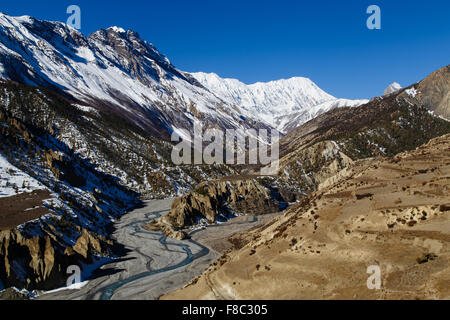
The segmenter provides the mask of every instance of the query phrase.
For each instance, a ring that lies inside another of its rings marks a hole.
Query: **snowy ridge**
[[[399,83],[395,82],[393,82],[386,88],[383,94],[383,96],[385,96],[396,92],[402,89],[402,87]]]
[[[190,74],[179,70],[173,66],[168,58],[162,54],[151,44],[140,38],[136,32],[115,26],[95,32],[88,37],[63,23],[42,21],[26,16],[17,18],[0,13],[0,77],[32,85],[39,85],[62,90],[88,105],[105,104],[109,107],[138,123],[142,128],[169,133],[178,129],[191,129],[194,122],[199,120],[207,124],[214,124],[223,129],[243,127],[263,127],[284,129],[278,125],[278,118],[296,112],[303,112],[328,101],[331,107],[337,99],[322,90],[309,79],[299,77],[283,80],[247,85],[235,79],[222,79],[214,74],[196,73]],[[327,110],[322,106],[321,112]]]
[[[356,107],[367,103],[369,100],[359,100],[337,99],[333,99],[335,100],[330,100],[311,107],[304,110],[280,116],[275,119],[275,123],[279,131],[284,132],[288,132],[305,123],[326,112],[335,108],[352,107]]]
[[[39,85],[62,90],[87,104],[101,101],[120,109],[131,117],[136,108],[147,110],[153,114],[162,113],[167,116],[156,117],[150,125],[154,127],[156,122],[162,121],[163,128],[170,128],[173,124],[177,127],[181,124],[187,127],[191,124],[190,107],[194,106],[196,111],[232,128],[238,126],[239,113],[231,109],[226,112],[216,110],[216,106],[224,102],[197,83],[191,76],[176,69],[169,60],[152,45],[141,39],[137,33],[117,27],[97,31],[88,37],[62,23],[41,21],[32,18],[14,17],[0,14],[0,77],[32,85]],[[148,114],[140,117],[147,121]]]
[[[245,116],[264,121],[284,133],[285,131],[293,126],[289,122],[289,118],[293,116],[297,117],[295,122],[297,126],[302,124],[316,116],[335,107],[354,106],[360,105],[368,102],[368,100],[356,100],[338,99],[330,95],[321,89],[313,82],[307,78],[297,77],[264,83],[260,82],[251,85],[247,85],[235,79],[224,79],[213,73],[200,73],[191,73],[195,78],[212,92],[225,101],[241,109]],[[304,115],[299,117],[299,114]]]
[[[108,28],[108,30],[111,30],[117,33],[126,33],[126,32],[123,28],[115,26],[111,26],[113,27]]]

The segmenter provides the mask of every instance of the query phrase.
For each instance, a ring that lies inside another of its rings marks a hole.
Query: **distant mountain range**
[[[260,82],[251,85],[247,85],[235,79],[224,79],[213,73],[208,74],[204,73],[193,73],[192,75],[203,85],[227,103],[238,107],[247,117],[260,120],[269,124],[283,133],[308,121],[318,115],[336,107],[357,106],[368,102],[368,100],[358,100],[338,99],[330,95],[321,89],[313,82],[308,78],[297,77],[264,83]]]
[[[196,203],[204,210],[214,208],[226,211],[231,207],[241,212],[253,212],[302,199],[339,171],[362,159],[380,156],[390,157],[400,152],[412,150],[433,138],[450,132],[450,97],[449,92],[450,66],[444,67],[420,82],[404,88],[392,84],[384,96],[366,100],[337,99],[323,91],[309,79],[299,78],[247,85],[237,80],[221,78],[214,74],[184,72],[178,69],[159,51],[135,32],[113,27],[95,32],[88,37],[60,22],[41,21],[28,16],[16,17],[0,14],[0,207],[5,208],[0,214],[0,286],[36,289],[52,289],[65,283],[67,265],[89,265],[116,256],[117,245],[110,237],[110,225],[129,209],[140,204],[142,200],[185,196],[183,212],[172,212],[171,217],[180,222],[177,227],[184,227],[205,216],[214,221],[219,210],[203,212],[192,205]],[[207,165],[175,165],[171,160],[171,135],[185,129],[191,132],[198,122],[205,128],[226,129],[276,129],[282,132],[279,173],[269,177],[259,177],[253,166]],[[237,177],[232,184],[226,177]],[[205,201],[211,203],[211,207],[204,206]]]
[[[178,69],[151,44],[139,37],[136,32],[115,27],[97,31],[87,37],[76,30],[60,22],[41,21],[28,16],[16,17],[0,14],[0,78],[12,80],[27,84],[47,87],[62,92],[76,99],[82,105],[108,109],[128,119],[154,135],[166,138],[173,130],[192,128],[194,121],[200,121],[207,125],[228,129],[243,127],[257,128],[262,127],[279,129],[283,133],[335,107],[360,105],[368,101],[337,99],[322,90],[309,79],[299,78],[247,85],[232,79],[221,79],[217,75],[200,73],[189,74]]]

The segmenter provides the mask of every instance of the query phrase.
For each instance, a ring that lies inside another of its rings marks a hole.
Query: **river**
[[[198,276],[230,246],[226,239],[232,234],[252,227],[270,219],[272,215],[266,215],[263,219],[250,216],[239,217],[223,224],[192,233],[192,239],[181,241],[166,238],[162,233],[148,231],[143,228],[150,221],[168,213],[172,203],[173,199],[147,201],[144,206],[128,213],[115,223],[115,231],[112,236],[117,242],[125,246],[129,252],[123,257],[103,266],[100,271],[104,274],[89,281],[87,285],[77,290],[61,290],[56,292],[40,295],[37,299],[42,300],[152,300],[182,287]]]

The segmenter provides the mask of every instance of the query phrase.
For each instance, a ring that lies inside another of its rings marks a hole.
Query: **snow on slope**
[[[174,124],[176,114],[182,123],[189,123],[189,107],[195,106],[196,111],[206,115],[231,128],[239,126],[239,114],[230,108],[227,112],[220,111],[215,107],[223,102],[193,79],[190,75],[176,69],[165,56],[158,52],[154,46],[141,39],[137,33],[114,27],[95,32],[88,37],[62,23],[42,21],[26,16],[22,17],[11,17],[0,13],[0,77],[33,85],[40,85],[58,88],[87,103],[99,100],[123,109],[124,113],[134,115],[136,110],[147,110],[156,118],[156,122],[161,121],[164,128],[171,128]]]
[[[5,157],[0,154],[0,198],[12,196],[22,193],[29,192],[36,190],[46,189],[46,187],[36,180],[24,172],[20,170],[8,162]]]
[[[97,31],[87,37],[63,23],[42,21],[27,16],[13,17],[0,13],[0,77],[30,84],[59,88],[87,104],[106,103],[138,123],[144,129],[173,132],[182,129],[192,129],[192,124],[197,121],[216,125],[222,129],[229,129],[241,127],[272,127],[284,132],[294,124],[279,118],[297,113],[295,124],[300,125],[314,116],[336,106],[361,104],[361,101],[338,100],[321,89],[309,79],[299,77],[283,80],[247,85],[235,79],[223,79],[215,74],[197,73],[190,74],[176,69],[169,60],[151,44],[140,38],[136,32],[115,27]]]
[[[108,92],[114,90],[121,92],[126,92],[129,97],[138,103],[145,104],[145,98],[156,99],[156,94],[138,81],[133,81],[124,71],[117,67],[110,66],[106,67],[99,62],[107,63],[107,59],[112,56],[102,57],[80,32],[58,22],[52,22],[52,29],[56,35],[60,35],[62,40],[53,36],[47,40],[31,27],[40,22],[30,17],[11,17],[4,15],[0,15],[0,21],[3,31],[22,42],[23,46],[19,47],[2,37],[0,45],[0,54],[8,53],[19,54],[22,58],[31,55],[36,64],[29,63],[31,74],[42,74],[46,78],[64,88],[77,97],[82,99],[86,96],[92,96],[122,105]],[[80,46],[70,46],[70,42],[66,43],[61,41],[76,37],[81,39]],[[112,31],[122,33],[123,29],[112,27]],[[28,83],[34,83],[33,79],[29,79]],[[108,48],[104,46],[106,56]],[[37,25],[38,30],[43,29]]]
[[[330,95],[321,89],[313,82],[307,78],[297,77],[264,83],[260,82],[251,85],[247,85],[235,79],[224,79],[213,73],[200,73],[191,73],[196,79],[222,99],[242,109],[245,115],[254,118],[259,119],[268,123],[282,132],[286,132],[286,129],[290,128],[289,120],[292,115],[296,116],[295,124],[300,125],[318,115],[335,107],[352,106],[360,105],[368,102],[368,100],[354,100],[338,99]]]
[[[324,113],[335,108],[350,107],[356,107],[364,104],[368,102],[368,100],[359,100],[337,99],[333,99],[335,100],[330,100],[303,110],[280,116],[275,119],[275,123],[278,129],[282,132],[288,132],[307,122]]]

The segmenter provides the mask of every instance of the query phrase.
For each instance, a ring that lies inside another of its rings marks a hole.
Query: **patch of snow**
[[[85,112],[93,113],[98,114],[97,110],[95,108],[81,105],[77,104],[73,105],[78,109]]]
[[[4,197],[8,197],[27,192],[31,192],[37,190],[48,189],[38,181],[24,172],[19,169],[8,162],[4,156],[0,154],[0,198]]]
[[[413,87],[412,88],[405,90],[406,94],[412,98],[415,98],[417,94],[417,90]]]
[[[107,29],[110,29],[117,33],[126,33],[126,32],[123,28],[115,26],[113,26]]]
[[[47,294],[54,293],[67,290],[79,290],[86,286],[89,282],[90,281],[83,281],[85,282],[76,283],[70,286],[66,287],[59,288],[54,290],[44,292],[43,294]]]
[[[446,121],[450,121],[450,119],[448,119],[440,115],[437,115],[434,111],[430,110],[428,110],[428,113],[434,117],[436,117]]]

